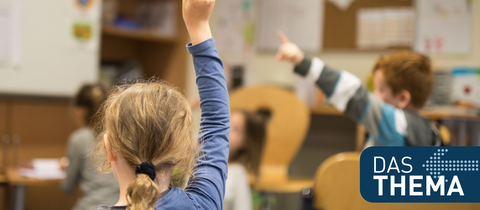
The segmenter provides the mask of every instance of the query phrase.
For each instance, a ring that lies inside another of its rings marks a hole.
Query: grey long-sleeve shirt
[[[73,209],[76,210],[86,210],[97,209],[98,206],[102,204],[107,205],[112,205],[118,202],[119,196],[119,186],[113,174],[114,173],[104,174],[100,173],[95,167],[91,154],[95,142],[95,138],[91,129],[87,127],[84,127],[71,134],[68,144],[68,157],[70,162],[66,172],[66,177],[62,182],[62,190],[68,193],[75,191],[77,185],[79,184],[82,192],[82,196],[77,201]]]
[[[304,77],[309,81],[313,83],[325,93],[329,100],[335,107],[357,123],[363,124],[371,137],[366,145],[373,146],[441,146],[441,139],[436,128],[430,122],[430,121],[415,113],[402,110],[385,103],[380,99],[371,94],[362,84],[359,78],[346,71],[341,71],[327,65],[321,60],[317,58],[310,59],[306,58],[295,68],[294,72]]]

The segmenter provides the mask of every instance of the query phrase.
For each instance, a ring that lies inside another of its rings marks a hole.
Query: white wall
[[[294,76],[292,72],[293,66],[286,63],[280,63],[276,62],[274,53],[256,53],[253,58],[250,84],[278,84],[293,85],[294,81]],[[364,80],[370,72],[375,60],[379,57],[380,53],[339,52],[323,52],[311,55],[320,58],[330,65],[339,68],[347,70]],[[480,67],[480,0],[473,0],[472,25],[472,45],[470,55],[461,57],[457,56],[433,56],[432,59],[435,67],[440,68],[449,69],[455,66],[475,66]],[[197,95],[193,66],[190,61],[190,69],[188,77],[189,86],[187,92],[190,97]],[[235,62],[238,56],[227,54],[220,52],[222,59]],[[215,30],[215,15],[212,18],[212,29]]]
[[[20,45],[19,44],[21,62],[14,66],[8,65],[0,66],[0,93],[35,95],[64,96],[72,96],[84,82],[96,82],[98,75],[98,71],[100,29],[101,1],[95,1],[91,9],[84,11],[75,7],[75,1],[55,0],[0,0],[1,4],[17,3],[20,7],[19,33]],[[87,22],[91,24],[93,32],[91,40],[83,43],[76,40],[72,34],[72,29],[75,22]]]

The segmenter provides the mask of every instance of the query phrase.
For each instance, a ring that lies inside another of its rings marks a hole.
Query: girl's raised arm
[[[228,136],[230,128],[230,112],[228,94],[224,73],[223,64],[215,47],[215,43],[212,37],[208,23],[209,17],[215,2],[214,0],[183,0],[183,16],[192,42],[187,46],[188,50],[192,55],[196,74],[196,81],[200,97],[201,119],[199,140],[203,142],[201,154],[192,178],[187,186],[186,191],[198,209],[222,209],[225,189],[225,181],[227,177],[229,143]]]

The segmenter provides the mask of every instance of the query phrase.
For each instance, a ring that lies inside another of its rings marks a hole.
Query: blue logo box
[[[363,151],[360,160],[360,190],[364,199],[370,202],[387,203],[392,203],[407,202],[411,203],[420,202],[430,203],[435,202],[441,203],[464,202],[480,202],[480,147],[370,147]]]

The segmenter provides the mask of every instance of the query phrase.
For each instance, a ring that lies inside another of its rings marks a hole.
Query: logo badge
[[[360,190],[364,199],[370,202],[387,203],[410,202],[443,202],[447,203],[456,202],[480,202],[480,147],[370,147],[363,151],[360,160]]]

